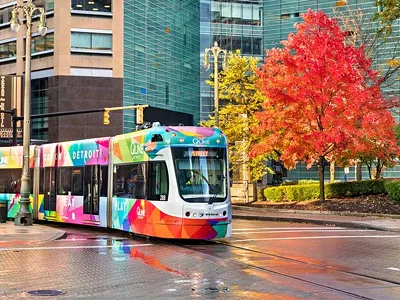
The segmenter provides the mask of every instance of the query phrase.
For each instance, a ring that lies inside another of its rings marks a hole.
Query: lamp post
[[[215,120],[215,127],[219,127],[219,105],[218,84],[218,62],[219,54],[222,53],[223,55],[223,61],[222,66],[224,70],[226,66],[226,59],[227,51],[219,47],[217,42],[215,42],[213,47],[211,48],[206,48],[205,50],[204,65],[207,71],[210,67],[209,58],[209,54],[210,52],[213,56],[214,62],[214,98]]]
[[[23,168],[21,180],[21,189],[20,208],[15,218],[14,225],[33,225],[33,218],[29,207],[30,205],[30,183],[31,181],[29,172],[30,144],[30,134],[31,130],[30,123],[31,77],[31,36],[32,18],[35,12],[39,10],[40,18],[37,27],[39,33],[42,37],[47,33],[47,29],[45,21],[45,15],[44,8],[35,6],[31,0],[15,7],[12,12],[12,18],[10,22],[11,29],[16,32],[19,30],[21,23],[18,18],[19,12],[22,11],[22,18],[26,17],[26,50],[24,96],[24,110],[23,133]]]

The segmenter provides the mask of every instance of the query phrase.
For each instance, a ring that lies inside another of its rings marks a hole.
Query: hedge
[[[387,181],[384,183],[385,189],[390,198],[395,201],[400,202],[400,181]]]
[[[343,182],[331,183],[325,183],[325,198],[345,196],[357,196],[367,194],[379,194],[386,193],[384,180],[370,180],[366,181]],[[267,201],[277,202],[288,201],[302,201],[319,199],[320,193],[320,188],[319,184],[304,184],[306,185],[285,186],[273,187],[264,189],[264,195]],[[400,199],[400,192],[396,191],[398,199]],[[400,188],[400,182],[398,182],[399,186]]]

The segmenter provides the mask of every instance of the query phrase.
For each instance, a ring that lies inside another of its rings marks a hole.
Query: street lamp
[[[222,66],[224,70],[226,66],[226,59],[227,51],[218,47],[218,43],[216,42],[215,42],[213,47],[211,48],[205,48],[204,66],[207,71],[210,67],[209,58],[209,54],[210,52],[213,56],[214,60],[214,98],[215,120],[215,127],[219,127],[219,113],[218,82],[218,62],[219,54],[222,53],[223,55],[223,61]]]
[[[47,27],[45,21],[45,15],[44,8],[35,6],[31,0],[28,1],[16,7],[12,10],[12,18],[10,22],[10,26],[13,31],[18,32],[21,24],[20,20],[18,19],[19,11],[20,9],[22,12],[22,18],[26,17],[26,48],[25,75],[24,110],[23,133],[23,168],[21,180],[21,189],[20,208],[15,218],[14,225],[33,225],[33,218],[29,207],[30,205],[30,183],[31,181],[29,172],[30,144],[30,115],[31,81],[31,36],[32,18],[35,12],[39,10],[40,18],[37,27],[39,34],[43,37],[47,32]]]

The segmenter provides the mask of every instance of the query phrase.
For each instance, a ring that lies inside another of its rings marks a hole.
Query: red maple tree
[[[320,199],[324,202],[324,170],[326,160],[340,160],[343,156],[356,158],[360,153],[370,153],[378,145],[392,144],[391,140],[396,141],[393,129],[394,119],[386,109],[387,105],[381,93],[378,73],[371,69],[371,60],[366,57],[364,48],[345,45],[346,33],[342,31],[335,19],[331,19],[323,12],[310,10],[301,16],[305,22],[295,25],[298,33],[289,35],[288,40],[282,42],[284,48],[266,50],[267,56],[260,71],[260,87],[267,97],[261,112],[257,113],[259,124],[253,131],[263,136],[262,140],[251,149],[250,156],[278,150],[282,154],[281,158],[286,167],[293,168],[299,160],[305,160],[309,166],[317,164],[319,168],[320,182]],[[379,135],[373,132],[385,133]]]

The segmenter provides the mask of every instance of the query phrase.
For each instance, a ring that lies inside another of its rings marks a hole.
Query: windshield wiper
[[[209,187],[211,192],[214,195],[211,197],[209,197],[208,204],[212,204],[214,199],[216,199],[217,195],[217,193],[214,187],[202,173],[196,170],[191,169],[190,171],[199,175],[206,182]]]

